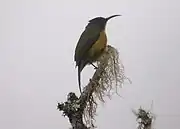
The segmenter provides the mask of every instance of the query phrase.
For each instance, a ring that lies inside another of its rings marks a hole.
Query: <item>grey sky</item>
[[[100,105],[96,119],[96,124],[99,129],[117,129],[121,128],[128,129],[134,129],[136,123],[130,108],[137,108],[141,105],[150,108],[151,101],[154,101],[153,111],[157,114],[157,119],[155,125],[156,129],[179,129],[180,117],[180,97],[179,93],[180,73],[180,57],[179,59],[180,38],[179,29],[180,17],[179,10],[180,2],[177,0],[152,0],[148,1],[142,0],[113,0],[109,1],[101,0],[98,1],[94,0],[87,1],[79,0],[74,1],[66,0],[15,0],[1,0],[0,3],[0,128],[5,129],[35,129],[39,128],[48,129],[58,129],[62,128],[66,129],[70,127],[68,121],[56,109],[57,101],[65,101],[67,93],[71,91],[78,93],[77,73],[73,59],[75,45],[88,20],[97,16],[108,16],[114,14],[121,14],[124,16],[115,18],[108,23],[107,27],[108,39],[108,43],[117,48],[119,51],[126,70],[126,75],[132,79],[132,84],[126,83],[120,92],[123,97],[114,96],[112,100],[108,100],[104,106]],[[83,78],[83,84],[86,84],[93,71],[92,67],[86,67],[82,74]]]

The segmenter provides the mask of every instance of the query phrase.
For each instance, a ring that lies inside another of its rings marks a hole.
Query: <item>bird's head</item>
[[[105,29],[105,28],[107,21],[111,19],[112,18],[119,16],[122,16],[120,15],[113,15],[106,18],[102,17],[97,17],[90,20],[89,19],[89,24],[94,24],[98,25],[101,29]]]

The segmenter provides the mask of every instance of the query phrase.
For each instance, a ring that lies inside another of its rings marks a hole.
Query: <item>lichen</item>
[[[105,101],[105,97],[109,97],[109,98],[115,93],[119,95],[118,93],[118,89],[122,87],[124,83],[125,79],[131,81],[125,76],[125,72],[123,64],[119,57],[119,53],[118,52],[115,48],[111,46],[107,46],[107,48],[106,50],[98,60],[97,63],[98,69],[100,69],[98,74],[101,77],[96,80],[92,79],[94,87],[94,91],[91,97],[90,95],[89,97],[85,111],[84,116],[86,123],[94,125],[93,124],[94,117],[96,114],[97,103],[98,99],[99,101],[104,103]]]

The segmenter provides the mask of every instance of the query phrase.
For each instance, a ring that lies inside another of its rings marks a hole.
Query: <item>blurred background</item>
[[[67,94],[71,91],[79,94],[77,78],[77,69],[75,69],[74,54],[75,47],[81,33],[89,20],[97,16],[107,17],[114,14],[121,14],[123,17],[118,17],[108,22],[107,27],[108,43],[117,48],[120,53],[120,57],[123,62],[126,74],[131,80],[133,84],[126,83],[120,91],[121,97],[115,95],[110,101],[107,97],[105,106],[100,103],[98,108],[95,125],[100,129],[117,129],[121,128],[128,129],[136,129],[136,119],[131,110],[139,108],[141,106],[150,109],[153,100],[153,111],[156,115],[155,129],[179,129],[180,123],[180,95],[179,93],[180,89],[179,85],[180,81],[180,60],[179,55],[180,43],[180,12],[180,1],[176,0],[153,0],[149,1],[139,0],[113,0],[109,1],[99,0],[100,1],[93,0],[89,1],[79,0],[74,1],[66,0],[1,0],[0,3],[0,128],[7,129],[34,129],[38,128],[49,129],[58,129],[62,128],[67,129],[72,126],[68,123],[68,119],[63,117],[61,112],[55,109],[57,102],[65,102]],[[82,82],[84,86],[95,71],[91,66],[87,66],[82,73]]]

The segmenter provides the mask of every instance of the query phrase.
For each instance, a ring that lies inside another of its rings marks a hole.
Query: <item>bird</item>
[[[80,36],[80,37],[75,48],[74,60],[76,63],[76,67],[78,67],[78,81],[80,93],[82,93],[81,88],[81,73],[85,66],[88,65],[92,65],[96,70],[97,68],[93,63],[97,61],[97,60],[101,55],[104,51],[107,45],[107,36],[105,30],[107,22],[108,21],[112,18],[119,16],[122,16],[120,15],[113,15],[106,18],[102,17],[96,17],[88,21],[88,24],[86,25],[84,30]]]

